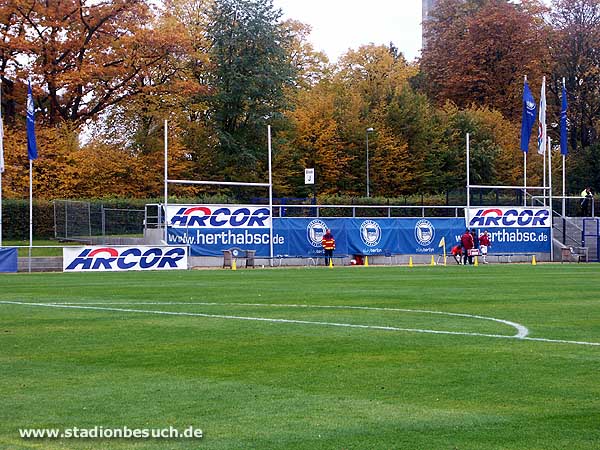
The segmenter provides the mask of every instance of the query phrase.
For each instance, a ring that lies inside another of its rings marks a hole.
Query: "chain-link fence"
[[[83,201],[63,200],[54,200],[54,218],[55,238],[67,240],[82,240],[94,236],[120,236],[143,235],[144,221],[145,211],[141,209],[111,208],[106,208],[101,204]]]

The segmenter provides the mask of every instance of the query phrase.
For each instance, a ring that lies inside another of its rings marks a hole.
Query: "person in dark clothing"
[[[473,248],[475,249],[479,249],[479,244],[480,244],[478,235],[477,230],[471,230],[471,234],[473,238]]]
[[[461,243],[463,250],[463,265],[467,265],[467,263],[472,266],[473,260],[470,254],[470,250],[474,247],[473,237],[467,228],[465,232],[461,238]]]
[[[593,200],[593,193],[590,187],[586,187],[581,193],[581,200],[580,204],[581,208],[581,214],[583,217],[587,217],[591,216],[591,212]]]

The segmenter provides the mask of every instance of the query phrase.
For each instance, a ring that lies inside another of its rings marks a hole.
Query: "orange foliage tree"
[[[521,113],[520,100],[522,93],[523,76],[528,75],[532,88],[539,89],[544,71],[548,66],[549,58],[547,35],[548,29],[541,15],[547,10],[537,0],[528,0],[515,4],[506,0],[491,0],[483,2],[472,0],[443,0],[433,12],[431,19],[424,23],[425,46],[422,53],[421,68],[425,76],[427,94],[440,105],[449,100],[463,108],[472,104],[492,107],[501,111],[507,118],[518,119]]]

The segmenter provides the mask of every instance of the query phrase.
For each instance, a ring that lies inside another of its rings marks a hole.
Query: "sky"
[[[368,1],[346,0],[273,0],[274,7],[282,9],[284,19],[295,19],[312,26],[310,40],[316,50],[324,51],[333,63],[349,49],[356,49],[360,46],[372,43],[386,45],[392,42],[405,56],[410,61],[419,56],[421,47],[421,0],[372,0]]]

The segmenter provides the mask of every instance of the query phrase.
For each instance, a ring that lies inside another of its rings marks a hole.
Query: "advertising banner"
[[[551,241],[550,236],[552,221],[550,209],[545,207],[538,208],[530,207],[479,207],[466,209],[466,218],[467,228],[476,229],[480,235],[486,229],[490,236],[491,246],[489,250],[490,254],[497,253],[539,253],[550,252]]]
[[[8,273],[17,272],[18,268],[18,263],[17,248],[0,248],[0,272]]]
[[[187,247],[155,246],[113,246],[109,247],[95,246],[87,247],[63,247],[63,272],[103,271],[152,270],[183,270],[188,268]]]
[[[272,221],[269,208],[262,206],[228,205],[167,205],[167,221],[169,229],[167,236],[167,245],[191,245],[191,255],[222,256],[222,251],[233,247],[249,250],[255,250],[258,255],[269,256],[270,229]],[[274,245],[280,239],[274,235]]]
[[[480,228],[484,229],[495,228],[549,228],[552,226],[550,208],[516,207],[479,207],[477,208],[468,208],[467,213],[466,220],[468,228]]]
[[[481,228],[477,230],[480,235],[484,229],[487,229],[491,243],[489,250],[489,254],[499,253],[503,254],[520,253],[550,253],[550,228],[543,228],[531,227],[533,228]]]
[[[224,250],[236,248],[255,251],[257,257],[268,257],[270,253],[270,226],[273,225],[273,256],[318,257],[323,255],[321,240],[327,229],[331,229],[336,241],[335,255],[441,254],[445,245],[447,254],[460,239],[466,228],[465,218],[272,218],[267,207],[259,206],[212,205],[170,205],[167,209],[169,226],[167,243],[171,245],[189,245],[191,256],[222,256]],[[502,207],[481,207],[468,209],[468,226],[479,234],[488,229],[492,245],[489,253],[541,253],[550,251],[550,212],[548,208]]]

